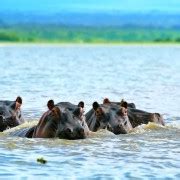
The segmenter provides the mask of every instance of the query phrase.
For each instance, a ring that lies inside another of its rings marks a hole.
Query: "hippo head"
[[[13,106],[14,104],[14,102],[8,101],[0,101],[0,131],[3,131],[9,128],[11,128],[19,125],[23,123],[23,121],[24,123],[23,118],[21,114],[21,111],[15,111]]]
[[[89,129],[84,128],[86,127],[85,116],[83,115],[84,111],[83,112],[82,103],[78,106],[67,102],[62,102],[55,105],[55,106],[52,110],[45,113],[40,120],[33,133],[32,137],[39,138],[50,138],[57,137],[65,139],[81,139],[85,138],[87,133]]]
[[[60,138],[69,139],[82,139],[86,138],[87,132],[86,125],[85,125],[86,123],[83,109],[81,105],[75,106],[77,105],[64,106],[63,107],[59,104],[60,109],[62,110],[61,117],[58,129],[57,134],[56,136]]]
[[[115,134],[124,134],[129,132],[132,128],[127,115],[127,108],[118,106],[119,105],[113,104],[103,104],[101,105],[96,102],[93,103],[93,108],[94,112],[91,117],[91,122],[94,121],[93,125],[94,127],[91,126],[90,130],[96,131],[99,129],[103,129],[107,128],[107,129]]]

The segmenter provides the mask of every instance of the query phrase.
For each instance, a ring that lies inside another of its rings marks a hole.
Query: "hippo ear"
[[[128,111],[127,113],[128,110],[124,107],[122,107],[118,110],[120,111],[117,111],[117,114],[120,116],[127,116]]]
[[[110,101],[108,98],[106,98],[103,100],[103,104],[107,104],[111,102]]]
[[[120,104],[122,108],[123,107],[127,109],[128,103],[126,101],[122,100]]]
[[[78,103],[78,107],[80,107],[84,108],[84,103],[85,102],[81,101]]]
[[[99,106],[98,102],[94,102],[92,105],[94,110],[96,111]]]
[[[123,98],[120,102],[121,105],[124,101],[125,102]]]

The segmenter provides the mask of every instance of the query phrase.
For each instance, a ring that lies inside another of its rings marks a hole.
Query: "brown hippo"
[[[89,129],[86,123],[84,114],[83,113],[82,107],[72,104],[68,102],[62,102],[55,105],[55,106],[50,113],[47,113],[43,120],[41,119],[42,122],[36,126],[31,128],[26,128],[10,133],[12,135],[16,135],[22,137],[27,137],[32,138],[30,137],[37,138],[53,138],[72,139],[81,139],[86,138],[87,135],[89,131]]]
[[[127,108],[123,107],[121,107],[118,105],[114,103],[109,103],[99,104],[96,102],[94,102],[92,106],[94,107],[90,110],[90,111],[86,113],[86,119],[89,129],[94,132],[100,129],[106,129],[114,133],[115,134],[124,134],[129,132],[132,128],[131,124],[127,115]]]

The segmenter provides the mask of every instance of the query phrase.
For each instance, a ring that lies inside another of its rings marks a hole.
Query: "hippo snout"
[[[57,136],[58,137],[64,139],[71,139],[72,133],[73,133],[71,129],[70,128],[66,128],[60,131],[58,131]]]
[[[82,139],[86,138],[84,129],[82,128],[73,129],[73,130],[70,128],[65,128],[67,129],[63,129],[63,131],[59,132],[58,135],[59,138],[74,140],[75,139]]]
[[[81,137],[82,137],[86,134],[85,133],[83,128],[80,128],[78,131],[78,132],[80,136]]]
[[[117,126],[113,128],[113,133],[117,135],[120,134],[127,134],[127,132],[122,125],[118,124],[120,125],[117,125]]]
[[[66,128],[64,131],[65,134],[71,134],[72,132],[73,131],[69,128]]]

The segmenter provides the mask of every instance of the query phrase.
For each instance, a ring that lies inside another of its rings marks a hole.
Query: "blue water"
[[[0,45],[0,100],[14,100],[18,94],[23,97],[23,108],[24,116],[27,122],[21,127],[30,126],[36,123],[44,111],[46,111],[46,103],[51,97],[56,102],[65,101],[69,101],[76,104],[82,99],[85,103],[87,113],[94,101],[102,102],[103,98],[107,97],[113,101],[119,101],[123,98],[128,101],[136,104],[137,108],[152,112],[157,112],[162,113],[167,126],[163,127],[153,124],[143,125],[135,129],[132,133],[125,135],[115,135],[105,130],[90,135],[87,139],[74,141],[55,139],[30,139],[14,137],[9,137],[8,132],[0,133],[0,178],[62,178],[79,179],[90,178],[115,179],[144,178],[142,179],[167,178],[180,179],[180,79],[180,46],[170,45],[143,46],[139,45],[125,46],[85,45],[87,46],[76,45],[62,45],[58,46],[52,45]],[[36,160],[41,157],[47,160],[47,164],[40,164]]]

